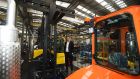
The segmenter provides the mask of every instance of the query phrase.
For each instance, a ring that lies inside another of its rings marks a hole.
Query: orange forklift
[[[80,69],[75,72],[67,77],[66,79],[140,79],[140,6],[131,6],[126,8],[125,8],[115,12],[108,14],[108,15],[95,18],[94,19],[94,31],[92,34],[92,57],[93,55],[92,61],[92,65],[90,65],[86,67]]]

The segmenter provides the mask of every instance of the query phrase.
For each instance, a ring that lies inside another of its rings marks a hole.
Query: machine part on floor
[[[65,64],[65,54],[63,53],[57,53],[56,59],[56,63],[57,65],[60,64]],[[43,49],[36,49],[38,50],[34,50],[33,55],[33,59],[36,59],[40,57],[43,53]],[[52,54],[54,54],[53,52]],[[51,50],[51,52],[52,52],[52,51]]]
[[[0,25],[0,79],[20,79],[20,44],[18,40],[18,31],[15,27],[15,19],[16,5],[14,0],[7,0],[8,2],[8,11],[7,15],[8,17],[7,21],[8,20],[6,25]]]
[[[38,57],[43,54],[43,49],[36,49],[38,50],[34,50],[33,55],[33,57],[34,59]]]
[[[65,64],[65,54],[63,53],[57,53],[56,59],[56,63],[57,65],[61,64]]]
[[[140,51],[139,53],[140,47],[140,38],[139,25],[140,27],[139,18],[140,6],[131,6],[109,14],[108,15],[95,18],[94,19],[95,24],[94,27],[94,31],[92,35],[92,57],[93,55],[92,61],[92,65],[80,69],[69,76],[65,79],[140,79]]]

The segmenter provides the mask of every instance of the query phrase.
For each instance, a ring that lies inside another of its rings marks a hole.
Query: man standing
[[[64,47],[65,51],[65,55],[66,65],[67,74],[68,72],[68,67],[70,63],[71,72],[72,70],[73,72],[73,62],[72,64],[73,60],[73,55],[72,55],[74,48],[74,44],[71,39],[70,37],[67,37],[65,45],[65,49]]]

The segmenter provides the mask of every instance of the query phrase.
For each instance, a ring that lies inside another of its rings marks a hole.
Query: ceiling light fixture
[[[111,12],[113,12],[117,10],[110,5],[110,4],[103,0],[96,0],[96,2],[97,2],[104,7]]]
[[[78,9],[82,9],[84,8],[80,5],[78,5],[77,7]]]
[[[96,2],[100,3],[104,1],[105,0],[96,0]]]
[[[93,16],[95,15],[96,14],[91,11],[87,9],[80,5],[78,5],[77,8],[78,9],[92,16]],[[85,14],[80,12],[81,13],[77,13],[80,11],[75,10],[75,14],[76,13],[83,16],[84,18],[85,16],[89,17],[89,16]],[[93,14],[92,15],[92,13],[93,13]]]
[[[122,0],[113,0],[120,8],[124,8],[127,7],[126,3]]]
[[[60,1],[56,1],[56,5],[61,6],[66,8],[71,4],[69,3],[68,3]]]
[[[104,1],[100,3],[103,7],[104,6],[108,4],[108,3]]]

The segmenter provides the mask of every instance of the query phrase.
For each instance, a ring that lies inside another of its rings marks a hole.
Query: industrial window
[[[0,25],[5,25],[6,23],[7,16],[7,12],[8,2],[5,0],[0,0]]]
[[[98,64],[121,71],[131,74],[135,75],[139,74],[140,71],[139,66],[140,68],[139,57],[140,57],[138,53],[137,41],[136,39],[135,28],[133,26],[133,22],[130,14],[122,14],[124,15],[119,15],[102,21],[96,24],[95,28],[96,44],[96,48],[95,59]]]

